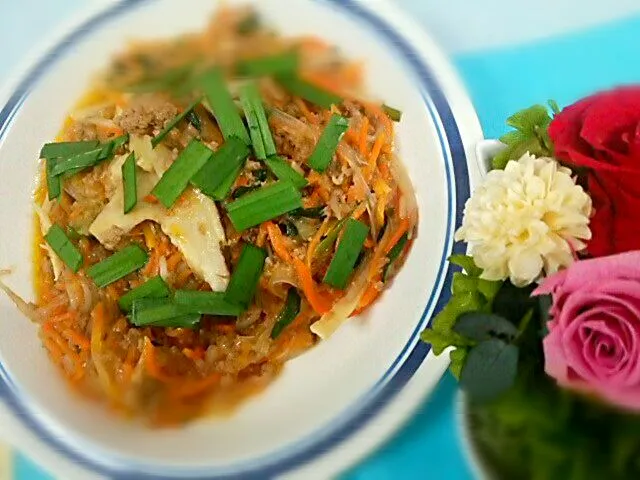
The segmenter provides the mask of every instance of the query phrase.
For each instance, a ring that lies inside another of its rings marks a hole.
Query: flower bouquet
[[[533,106],[510,117],[506,123],[514,129],[500,139],[505,148],[492,160],[492,169],[467,202],[461,227],[455,239],[469,243],[469,255],[449,258],[463,270],[454,274],[451,299],[421,337],[439,354],[450,354],[451,369],[467,396],[469,434],[486,470],[495,478],[572,479],[640,479],[640,86],[630,86],[590,96],[560,111],[555,102]]]

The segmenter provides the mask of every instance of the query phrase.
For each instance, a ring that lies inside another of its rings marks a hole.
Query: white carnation
[[[524,286],[571,264],[574,259],[574,253],[585,248],[585,241],[590,239],[589,218],[592,211],[591,199],[583,189],[575,183],[570,169],[563,167],[552,158],[537,158],[527,153],[518,160],[511,160],[504,170],[494,170],[489,172],[485,181],[466,203],[462,227],[456,233],[456,240],[463,240],[469,243],[474,261],[483,270],[482,279],[499,280],[509,278],[515,286]]]

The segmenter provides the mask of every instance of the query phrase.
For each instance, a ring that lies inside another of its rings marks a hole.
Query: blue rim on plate
[[[285,473],[308,462],[333,449],[360,429],[396,396],[411,378],[431,348],[419,340],[419,334],[427,325],[434,310],[443,306],[448,301],[450,285],[454,269],[445,261],[450,253],[464,253],[463,244],[453,244],[453,232],[461,223],[464,201],[469,197],[469,178],[466,156],[457,124],[449,105],[431,70],[401,35],[382,19],[354,0],[313,0],[328,4],[361,23],[387,41],[409,68],[419,85],[423,98],[436,127],[442,151],[446,161],[448,204],[447,220],[448,226],[436,283],[431,291],[421,318],[404,348],[382,378],[364,395],[329,424],[319,429],[293,445],[286,446],[277,451],[241,464],[196,471],[176,468],[171,471],[171,475],[158,475],[149,471],[149,465],[129,463],[124,469],[109,467],[77,452],[50,433],[23,404],[19,390],[4,367],[0,362],[0,396],[21,421],[46,444],[62,455],[89,470],[116,479],[151,478],[200,478],[204,479],[241,478],[266,478]],[[137,6],[152,0],[124,0],[97,14],[69,34],[41,59],[27,75],[0,112],[0,143],[8,131],[13,119],[37,81],[69,47],[99,26]]]

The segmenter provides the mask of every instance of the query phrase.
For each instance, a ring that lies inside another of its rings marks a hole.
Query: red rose
[[[549,128],[549,134],[555,148],[555,157],[573,167],[585,167],[589,193],[593,201],[595,212],[590,224],[593,236],[588,246],[589,254],[600,256],[640,249],[640,86],[632,86],[597,94],[580,101],[557,114]]]

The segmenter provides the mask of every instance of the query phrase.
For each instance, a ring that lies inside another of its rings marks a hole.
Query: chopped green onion
[[[295,210],[289,213],[289,216],[293,217],[318,218],[322,218],[326,217],[326,206],[317,206],[319,207],[304,208]]]
[[[97,149],[82,153],[66,158],[58,160],[50,172],[54,175],[60,175],[66,172],[72,171],[77,171],[95,165],[100,162],[103,151],[100,147],[99,149]]]
[[[99,288],[103,288],[108,285],[143,267],[147,263],[148,255],[139,245],[132,244],[102,261],[94,265],[87,270],[87,274],[91,277]]]
[[[385,104],[382,104],[382,109],[384,112],[389,118],[390,119],[395,122],[399,122],[401,121],[402,113],[400,110],[396,109]]]
[[[408,241],[408,234],[404,234],[401,238],[392,248],[387,255],[388,261],[387,265],[385,266],[382,278],[386,282],[392,271],[394,266],[395,262],[403,251]]]
[[[238,63],[237,68],[237,72],[241,75],[252,76],[256,77],[261,76],[269,76],[283,74],[293,74],[298,68],[298,54],[294,51],[287,52],[275,55],[250,59]]]
[[[77,142],[62,142],[48,143],[43,146],[40,152],[40,158],[44,158],[48,159],[53,158],[64,158],[69,157],[94,150],[99,146],[99,141],[79,141]]]
[[[319,243],[313,255],[323,255],[327,253],[331,248],[334,244],[345,223],[351,216],[347,216],[338,221],[326,235],[324,239]]]
[[[79,251],[67,236],[62,228],[58,224],[53,224],[44,237],[46,241],[53,250],[58,256],[72,271],[77,272],[82,265],[83,259],[81,252]]]
[[[230,197],[235,200],[250,192],[254,191],[260,188],[262,186],[259,184],[253,184],[255,185],[245,186],[241,186],[235,189]]]
[[[167,208],[171,207],[187,187],[192,177],[194,177],[207,162],[213,153],[211,150],[199,141],[194,139],[187,146],[164,174],[152,190],[152,194]]]
[[[191,183],[198,188],[205,194],[216,200],[220,201],[225,199],[236,180],[244,163],[250,152],[248,147],[238,138],[231,137],[208,159],[204,165],[191,179]]]
[[[76,229],[69,225],[68,227],[67,225],[66,233],[69,238],[71,241],[75,241],[79,240],[82,236]]]
[[[329,122],[323,131],[313,152],[309,158],[308,163],[313,169],[320,172],[324,172],[331,162],[340,141],[342,137],[349,127],[349,123],[347,119],[334,113]]]
[[[152,145],[154,148],[161,143],[163,139],[167,136],[172,129],[176,127],[178,123],[182,120],[200,103],[201,99],[198,98],[189,105],[178,115],[168,122],[164,129],[154,137],[151,141]]]
[[[113,138],[113,139],[109,141],[112,143],[113,147],[112,151],[115,152],[121,147],[123,147],[129,140],[129,134],[125,134],[118,137]]]
[[[276,155],[276,149],[270,129],[261,97],[256,84],[252,83],[246,85],[241,89],[240,98],[248,125],[253,147],[258,159],[265,160],[268,156]]]
[[[279,227],[282,232],[283,233],[287,236],[290,237],[294,237],[298,235],[299,233],[298,229],[294,223],[290,220],[286,219],[285,220],[280,223],[279,222]]]
[[[199,133],[202,129],[202,125],[201,120],[197,113],[193,110],[192,110],[187,114],[186,119]]]
[[[224,137],[227,140],[232,137],[238,138],[248,145],[250,144],[250,139],[239,112],[235,104],[231,95],[227,89],[223,76],[220,70],[214,69],[205,74],[201,80],[202,86],[217,122]]]
[[[301,189],[307,186],[308,182],[303,175],[298,172],[290,166],[289,162],[278,156],[272,156],[265,160],[266,164],[276,177],[280,180],[286,180],[291,182],[296,188]]]
[[[61,180],[59,176],[53,174],[53,170],[56,166],[59,160],[58,158],[46,158],[46,176],[48,195],[49,201],[59,197],[62,192],[61,184]]]
[[[131,323],[137,326],[147,326],[171,328],[193,328],[200,322],[200,315],[196,314],[188,313],[182,305],[179,305],[168,299],[162,299],[149,298],[135,300],[133,303],[130,317]]]
[[[343,234],[338,246],[335,254],[324,277],[323,282],[339,289],[344,289],[347,283],[349,277],[353,270],[364,243],[369,232],[369,227],[355,219],[349,218],[345,225]]]
[[[263,270],[267,254],[264,250],[251,244],[245,244],[242,251],[237,265],[232,275],[227,289],[225,295],[225,300],[230,303],[238,305],[246,309],[249,305],[254,295],[261,275]]]
[[[179,290],[175,292],[174,301],[178,304],[183,306],[190,313],[194,313],[221,316],[237,316],[241,314],[243,309],[236,304],[229,303],[225,298],[225,292],[213,292],[189,290]]]
[[[249,34],[259,29],[261,25],[261,20],[259,15],[255,12],[250,12],[237,26],[237,32],[242,35]]]
[[[136,166],[135,153],[131,153],[124,162],[121,169],[122,174],[124,197],[124,212],[125,214],[131,211],[136,206],[137,202]]]
[[[303,80],[296,76],[290,75],[281,75],[277,77],[279,83],[290,92],[314,104],[326,109],[330,109],[332,105],[338,105],[342,103],[342,98],[334,94],[321,89]]]
[[[164,90],[172,90],[185,81],[193,71],[193,64],[189,63],[179,67],[173,68],[165,72],[154,78],[148,77],[137,83],[126,86],[125,89],[130,92],[135,93],[139,93],[154,92]]]
[[[146,298],[163,298],[167,297],[172,293],[169,287],[162,278],[162,277],[158,275],[150,279],[141,285],[131,290],[122,296],[118,301],[121,310],[127,312],[131,310],[134,301]]]
[[[272,339],[276,339],[281,334],[284,329],[294,321],[300,312],[301,300],[300,296],[295,288],[290,288],[288,291],[284,307],[279,314],[270,335]]]
[[[277,217],[291,211],[302,207],[302,198],[300,192],[289,182],[279,181],[271,185],[259,189],[246,195],[226,206],[229,218],[237,231],[241,231]]]

